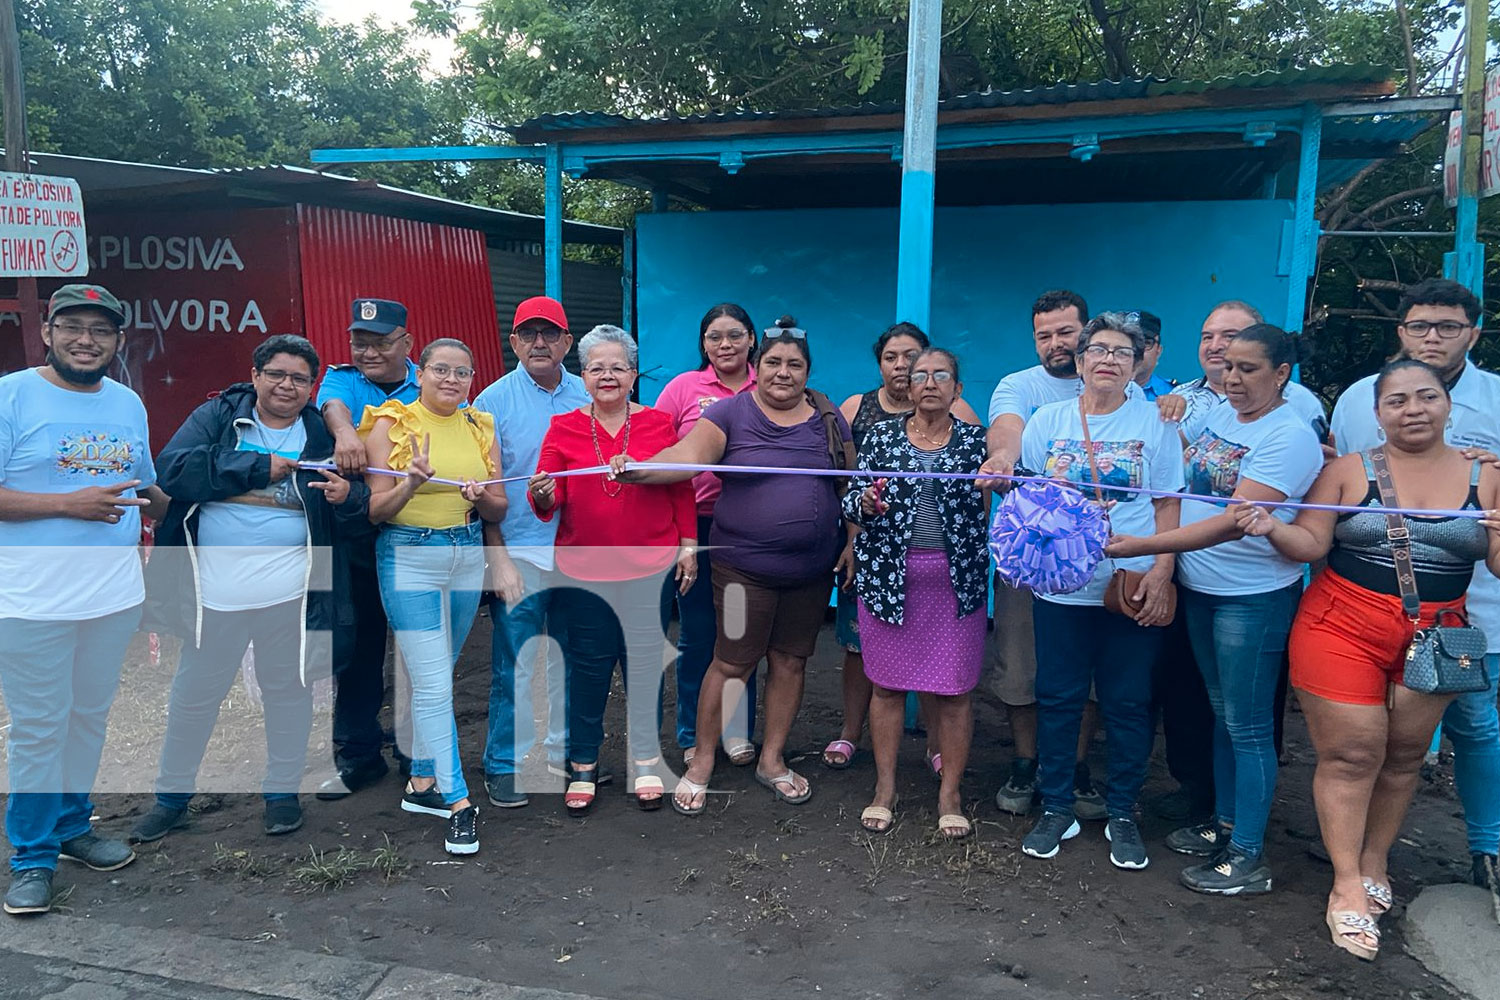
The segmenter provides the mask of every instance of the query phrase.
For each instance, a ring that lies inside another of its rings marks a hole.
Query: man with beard
[[[1397,308],[1400,354],[1435,367],[1451,393],[1452,410],[1447,439],[1454,446],[1500,454],[1500,377],[1477,368],[1467,356],[1480,337],[1481,301],[1465,287],[1451,280],[1433,279],[1408,288]],[[1500,895],[1495,859],[1500,846],[1500,718],[1497,714],[1497,683],[1500,679],[1500,581],[1491,573],[1476,573],[1467,594],[1467,608],[1472,620],[1488,637],[1489,690],[1459,695],[1444,713],[1442,726],[1453,746],[1455,783],[1465,812],[1472,881]],[[1372,449],[1381,443],[1375,416],[1374,375],[1356,381],[1338,398],[1333,415],[1333,441],[1341,454]]]
[[[90,796],[127,645],[140,623],[144,593],[139,544],[143,516],[159,518],[168,502],[155,483],[145,408],[137,395],[106,375],[123,343],[124,310],[115,296],[99,286],[69,284],[52,295],[41,335],[48,349],[46,365],[0,377],[0,680],[11,720],[8,746],[10,794],[5,823],[13,878],[2,907],[10,914],[36,914],[51,909],[53,876],[60,857],[106,872],[121,868],[135,859],[128,844],[93,833]]]

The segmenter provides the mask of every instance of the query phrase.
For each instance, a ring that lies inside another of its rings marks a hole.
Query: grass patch
[[[356,881],[359,873],[370,866],[357,852],[341,847],[334,854],[327,851],[320,852],[312,846],[308,858],[292,871],[293,878],[304,892],[324,892],[340,889]]]
[[[277,868],[269,859],[258,856],[249,851],[231,849],[220,843],[215,843],[213,857],[209,866],[211,871],[219,874],[251,879],[264,879],[277,874]]]

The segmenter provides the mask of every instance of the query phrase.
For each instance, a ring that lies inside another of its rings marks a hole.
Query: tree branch
[[[1417,70],[1410,19],[1405,0],[1395,0],[1395,7],[1398,17],[1401,30],[1407,77],[1405,89],[1407,96],[1416,96],[1418,92]]]
[[[1364,222],[1381,210],[1404,201],[1428,197],[1437,192],[1441,191],[1441,186],[1427,185],[1422,187],[1410,189],[1393,194],[1378,200],[1352,216],[1343,228],[1356,229],[1359,223]]]

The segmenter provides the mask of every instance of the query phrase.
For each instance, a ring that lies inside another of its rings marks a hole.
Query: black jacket
[[[270,483],[271,455],[237,449],[240,437],[237,421],[252,421],[256,395],[250,383],[236,383],[194,410],[156,459],[157,484],[172,498],[168,513],[156,528],[153,549],[145,571],[147,593],[144,629],[175,634],[195,643],[201,641],[201,606],[195,562],[190,551],[195,544],[200,505],[267,487]],[[355,619],[351,597],[349,552],[352,545],[368,545],[376,530],[368,518],[369,489],[363,481],[351,481],[349,496],[342,505],[330,505],[323,492],[307,485],[323,479],[317,472],[299,471],[293,475],[307,518],[310,545],[330,549],[332,580],[315,582],[306,595],[306,629],[323,633],[351,627]],[[301,457],[306,461],[329,460],[335,444],[319,412],[309,404],[300,414],[308,439]]]

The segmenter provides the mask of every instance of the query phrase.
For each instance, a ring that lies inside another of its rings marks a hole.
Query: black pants
[[[1168,771],[1190,797],[1194,811],[1212,811],[1214,803],[1213,741],[1214,717],[1203,678],[1193,655],[1182,613],[1180,608],[1174,622],[1166,628],[1165,640],[1156,664],[1154,685],[1156,706],[1161,718]]]
[[[384,701],[385,683],[384,669],[387,641],[387,620],[380,596],[373,541],[367,545],[351,546],[351,592],[356,620],[353,629],[337,629],[334,639],[334,697],[332,731],[336,768],[346,770],[381,760],[383,731],[378,718]]]

